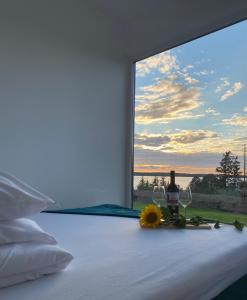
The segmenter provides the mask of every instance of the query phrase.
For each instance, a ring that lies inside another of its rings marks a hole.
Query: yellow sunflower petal
[[[139,222],[141,227],[146,228],[155,228],[159,226],[161,222],[162,214],[161,210],[155,205],[153,204],[149,204],[151,205],[147,205],[143,210],[140,215],[140,219]]]

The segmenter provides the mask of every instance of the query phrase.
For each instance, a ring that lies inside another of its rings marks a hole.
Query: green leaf
[[[190,220],[190,223],[195,226],[198,226],[203,223],[203,219],[199,216],[194,216],[196,217],[192,217]]]
[[[172,217],[172,216],[169,209],[166,207],[160,207],[160,209],[162,213],[164,219],[166,220],[170,220]]]
[[[186,220],[184,216],[183,215],[179,215],[177,219],[174,221],[174,225],[177,227],[181,228],[185,228],[186,226]]]
[[[237,230],[242,231],[244,227],[244,225],[238,221],[236,219],[233,224]]]
[[[215,229],[219,229],[220,227],[220,222],[217,220],[214,226]]]

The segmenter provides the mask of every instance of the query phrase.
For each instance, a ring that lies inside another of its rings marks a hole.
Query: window
[[[247,224],[247,197],[244,172],[244,154],[247,142],[247,20],[237,24],[177,47],[136,63],[135,127],[133,193],[134,197],[133,204],[134,208],[141,208],[147,203],[152,201],[154,185],[159,181],[166,185],[169,181],[169,170],[176,170],[176,182],[183,191],[189,184],[192,191],[192,202],[188,209],[190,215],[200,215],[230,221],[234,219],[236,213],[241,213],[241,220]]]

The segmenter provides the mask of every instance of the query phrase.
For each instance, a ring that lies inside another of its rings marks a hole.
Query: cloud
[[[186,164],[197,166],[207,166],[213,164],[214,166],[216,162],[219,162],[222,155],[222,153],[211,153],[207,152],[193,153],[181,153],[177,152],[169,153],[171,152],[152,151],[148,149],[135,149],[135,160],[136,164],[140,164],[161,165],[170,165],[172,162],[177,164],[181,164],[188,165]],[[217,160],[215,160],[215,156],[217,156]]]
[[[233,84],[230,89],[229,89],[221,96],[220,101],[224,101],[228,98],[234,95],[240,91],[244,86],[241,82],[237,82]]]
[[[159,150],[164,149],[166,148],[165,144],[171,141],[170,137],[168,135],[154,134],[146,134],[142,133],[144,134],[135,134],[135,141],[134,139],[135,146],[136,148],[140,148],[154,150]]]
[[[234,114],[231,118],[225,119],[222,120],[222,124],[225,125],[237,126],[241,126],[246,127],[247,125],[247,117],[245,114],[244,116],[239,114]]]
[[[243,142],[241,141],[247,141],[247,136],[242,136],[240,137],[236,138],[233,140],[238,142],[239,141]]]
[[[218,93],[220,92],[228,86],[230,85],[230,83],[227,78],[223,77],[225,78],[220,78],[221,81],[224,81],[220,83],[216,88],[215,92]]]
[[[188,87],[184,85],[179,83],[175,83],[171,80],[161,80],[152,85],[146,86],[142,88],[143,94],[138,96],[138,99],[144,101],[136,107],[136,123],[143,124],[150,124],[156,122],[167,123],[172,120],[177,119],[192,119],[199,118],[203,116],[203,114],[193,114],[191,112],[203,104],[200,100],[200,93],[199,89],[192,87]]]
[[[181,130],[175,133],[165,134],[153,134],[143,133],[135,135],[135,148],[147,149],[155,151],[174,151],[182,145],[195,143],[202,140],[214,138],[218,136],[216,132],[204,130]]]
[[[188,67],[185,67],[181,70],[176,70],[176,74],[177,78],[184,80],[184,82],[189,84],[192,85],[196,84],[200,81],[199,80],[194,78],[189,74],[187,70],[188,70]]]
[[[187,173],[211,173],[215,171],[216,166],[218,166],[221,159],[222,155],[221,153],[195,153],[191,154],[171,153],[167,152],[153,151],[146,149],[135,149],[135,163],[134,167],[135,171],[146,172],[154,171],[159,172],[168,172],[175,168],[176,172]]]
[[[181,132],[173,134],[170,139],[174,142],[181,144],[188,144],[197,142],[205,139],[214,138],[218,136],[216,132],[211,131],[199,130],[182,130]]]
[[[164,165],[158,165],[142,164],[135,164],[135,168],[134,172],[147,172],[145,171],[149,172],[151,171],[156,172],[160,172],[162,169],[163,171]],[[165,167],[169,167],[167,164]]]
[[[156,171],[163,172],[168,172],[174,168],[177,172],[196,173],[211,173],[215,171],[216,166],[218,166],[224,152],[230,150],[236,155],[238,155],[241,162],[243,162],[243,145],[246,140],[246,129],[240,134],[235,137],[237,138],[219,136],[211,138],[206,138],[192,143],[176,144],[173,140],[173,150],[169,151],[163,150],[162,149],[154,151],[153,149],[143,148],[139,147],[135,149],[135,171],[139,170],[144,172],[153,171],[156,167]],[[172,140],[172,135],[169,135],[170,139]],[[171,145],[172,141],[167,144]],[[210,135],[214,136],[214,132]],[[183,142],[187,142],[186,138]],[[149,166],[154,166],[150,168]]]
[[[180,92],[184,87],[182,84],[176,83],[175,84],[173,80],[158,80],[155,84],[142,87],[141,90],[145,93],[144,96],[145,98],[146,96],[147,100],[152,100],[157,99],[163,96],[163,97]]]
[[[189,75],[190,74],[186,72],[184,73],[183,74],[184,80],[190,84],[193,85],[198,83],[200,81],[196,79]]]
[[[247,112],[247,106],[245,107],[244,108],[244,112]]]
[[[216,111],[216,109],[212,107],[208,107],[205,111],[205,112],[214,116],[216,116],[220,115],[220,113]]]
[[[186,65],[182,70],[183,72],[187,72],[189,68],[190,69],[194,68],[194,66],[190,64]]]
[[[135,164],[134,167],[134,172],[139,172],[146,173],[153,172],[168,173],[169,175],[170,170],[174,170],[175,169],[177,173],[197,174],[211,174],[215,172],[215,167],[213,166],[209,166],[203,167],[199,166],[187,165],[181,164],[183,165],[176,165],[172,164],[166,165],[159,165],[139,164]]]
[[[198,75],[196,76],[201,76],[212,75],[216,72],[213,70],[209,70],[203,69],[205,70],[202,70],[198,72],[194,72],[194,74]]]
[[[160,73],[169,73],[173,70],[178,68],[177,60],[175,55],[172,55],[170,51],[167,51],[154,56],[152,56],[144,60],[140,61],[136,63],[136,76],[141,77],[143,77],[150,73],[153,70],[159,70]]]
[[[142,133],[136,135],[135,144],[135,149],[144,149],[152,151],[156,156],[156,153],[177,153],[182,155],[202,153],[206,152],[209,153],[223,153],[229,149],[238,155],[242,155],[242,143],[246,136],[246,132],[245,127],[240,127],[235,134],[230,136],[226,134],[218,133],[216,131],[206,130],[179,130],[172,132],[167,132],[164,134],[156,134]],[[151,154],[147,157],[147,161],[152,160]]]
[[[168,172],[174,168],[177,172],[196,173],[211,173],[215,171],[216,166],[218,166],[224,152],[230,150],[236,155],[238,155],[241,162],[243,162],[243,145],[246,140],[246,129],[244,126],[243,128],[239,128],[234,136],[222,135],[212,131],[204,130],[183,130],[175,131],[172,133],[168,132],[162,135],[156,134],[155,135],[146,133],[140,134],[141,139],[137,139],[138,143],[134,148],[135,156],[135,171],[151,172],[150,171]]]

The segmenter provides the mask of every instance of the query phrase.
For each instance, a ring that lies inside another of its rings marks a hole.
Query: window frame
[[[130,102],[131,104],[129,126],[130,131],[129,132],[129,144],[131,145],[130,152],[129,163],[130,161],[130,170],[131,174],[127,176],[130,177],[131,181],[130,186],[131,190],[130,195],[130,200],[127,201],[127,206],[133,209],[134,195],[134,149],[135,127],[135,111],[136,103],[135,99],[136,83],[136,65],[138,62],[166,51],[170,50],[193,41],[204,37],[232,26],[247,20],[247,17],[243,17],[238,20],[222,26],[214,30],[209,31],[206,33],[184,41],[177,43],[172,46],[165,48],[165,47],[159,50],[132,61],[131,66],[131,71],[130,75],[131,79],[130,88],[131,95],[130,97],[131,101]],[[126,181],[129,182],[129,180]],[[129,199],[129,197],[126,198]]]

